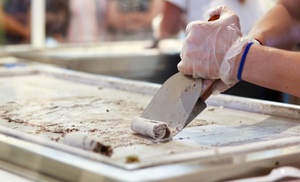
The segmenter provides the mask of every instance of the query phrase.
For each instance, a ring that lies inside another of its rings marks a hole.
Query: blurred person
[[[112,39],[119,39],[115,37],[120,35],[120,39],[124,39],[127,35],[129,38],[127,39],[144,39],[151,38],[152,33],[151,27],[151,23],[153,19],[156,15],[162,11],[163,4],[163,0],[108,0],[107,13],[107,25],[112,36]]]
[[[68,0],[46,0],[46,37],[47,37],[46,41],[46,45],[49,46],[54,46],[58,44],[59,43],[66,42],[67,29],[70,17],[69,2]]]
[[[4,31],[3,36],[4,34],[4,44],[14,44],[29,43],[30,41],[30,0],[5,0],[7,1],[2,1],[0,16],[2,20],[2,28]]]
[[[106,0],[69,0],[70,14],[70,20],[67,32],[67,41],[71,43],[80,43],[95,42],[104,41],[107,39],[106,32],[106,19],[105,21],[106,13]]]
[[[31,35],[30,28],[31,30],[30,23],[30,17],[31,19],[30,12],[30,0],[11,0],[2,2],[4,3],[1,9],[0,16],[2,20],[2,25],[4,32],[4,44],[13,44],[30,43],[30,33]],[[67,21],[69,14],[67,0],[46,0],[46,22],[45,20],[46,26],[46,36],[54,38],[57,41],[63,41],[65,36]]]

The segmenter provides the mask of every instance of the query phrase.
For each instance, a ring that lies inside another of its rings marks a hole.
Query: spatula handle
[[[213,21],[219,19],[220,15],[214,15],[210,17],[208,21]]]
[[[208,87],[204,90],[200,97],[202,97],[200,98],[204,101],[211,95],[213,90],[212,91],[213,85],[216,81],[217,80],[213,81],[212,81]]]

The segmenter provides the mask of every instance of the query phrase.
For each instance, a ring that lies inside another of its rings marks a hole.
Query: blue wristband
[[[238,75],[237,76],[238,80],[242,80],[242,73],[244,66],[245,61],[250,48],[253,44],[251,41],[250,44],[249,42],[245,49],[241,59],[238,71]]]

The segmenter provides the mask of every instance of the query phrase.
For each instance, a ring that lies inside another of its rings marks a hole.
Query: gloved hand
[[[246,44],[250,42],[256,42],[256,40],[250,37],[242,35],[238,16],[226,6],[220,6],[209,11],[209,16],[220,15],[218,20],[208,22],[202,21],[196,21],[189,23],[186,29],[187,33],[187,36],[183,44],[181,55],[181,61],[178,65],[178,70],[184,74],[191,75],[195,78],[201,78],[213,80],[221,79],[215,83],[213,89],[214,92],[222,92],[229,88],[238,82],[237,75],[237,69],[238,69],[240,60],[235,59],[241,53]],[[203,87],[205,87],[205,83],[209,83],[211,81],[205,81]]]

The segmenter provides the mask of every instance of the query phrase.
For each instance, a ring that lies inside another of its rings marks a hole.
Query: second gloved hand
[[[240,60],[235,59],[242,52],[245,45],[250,42],[255,42],[255,40],[249,37],[242,35],[238,16],[226,6],[220,6],[210,11],[209,16],[220,15],[220,19],[211,22],[201,21],[195,21],[188,24],[186,31],[188,32],[182,48],[181,57],[181,61],[178,65],[179,71],[187,75],[191,75],[195,78],[201,78],[213,80],[221,79],[221,81],[216,82],[214,86],[214,91],[218,92],[222,92],[229,88],[238,82],[237,75],[237,69],[238,69]]]

